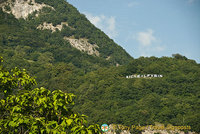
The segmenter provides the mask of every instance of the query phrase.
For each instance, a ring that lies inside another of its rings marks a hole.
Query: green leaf
[[[8,125],[12,127],[14,127],[18,126],[17,123],[13,122],[15,121],[10,121]]]
[[[74,119],[67,119],[66,122],[69,127],[72,123],[74,121],[72,120]]]

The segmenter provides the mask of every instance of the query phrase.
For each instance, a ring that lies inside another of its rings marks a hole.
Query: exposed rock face
[[[52,23],[48,23],[44,22],[41,26],[41,24],[36,28],[42,30],[48,29],[52,31],[53,32],[55,32],[57,28],[60,32],[62,30],[63,26],[64,25],[68,26],[68,23],[66,22],[61,22],[61,24],[59,25],[53,26],[53,24]]]
[[[92,55],[99,56],[99,51],[95,49],[99,47],[95,44],[93,45],[89,43],[88,43],[87,39],[74,39],[66,37],[64,39],[69,41],[72,47],[76,48],[81,51],[84,52],[85,52],[89,55]]]
[[[72,47],[76,48],[81,51],[84,52],[85,52],[90,55],[100,56],[99,55],[99,54],[98,50],[95,49],[99,47],[95,44],[91,45],[93,44],[88,43],[87,39],[75,39],[67,37],[64,37],[64,39],[69,41]],[[60,32],[62,29],[64,24],[65,25],[69,27],[67,22],[61,22],[61,24],[59,25],[53,26],[53,24],[52,23],[48,23],[44,22],[44,23],[39,25],[37,28],[38,29],[43,30],[48,29],[52,31],[52,33],[56,31],[57,28]]]
[[[112,57],[110,56],[109,56],[105,59],[108,60]]]
[[[1,6],[3,11],[8,13],[12,13],[17,19],[22,18],[26,19],[27,18],[29,14],[33,13],[34,11],[38,11],[42,9],[44,7],[49,7],[53,9],[54,11],[54,8],[50,6],[49,5],[36,3],[35,0],[26,0],[28,1],[22,0],[16,0],[13,2],[12,0],[8,0],[8,1],[1,4],[0,6],[0,8]],[[10,7],[9,8],[9,9],[6,8]]]

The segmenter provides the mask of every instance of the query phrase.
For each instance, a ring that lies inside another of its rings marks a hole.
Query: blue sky
[[[71,4],[77,8],[81,13],[85,14],[90,21],[92,23],[103,31],[118,44],[124,48],[132,57],[137,58],[141,56],[157,56],[155,57],[170,56],[170,58],[172,54],[178,53],[185,56],[190,59],[193,59],[200,63],[200,0],[66,0]]]

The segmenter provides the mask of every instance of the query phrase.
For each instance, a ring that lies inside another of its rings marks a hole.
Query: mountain
[[[174,126],[190,126],[192,129],[183,129],[180,131],[189,131],[200,132],[200,121],[199,123],[200,115],[199,111],[200,109],[200,64],[197,64],[194,60],[190,60],[185,57],[178,54],[176,54],[171,57],[165,57],[159,58],[153,57],[147,58],[141,57],[141,58],[132,60],[128,65],[117,67],[102,68],[91,72],[79,78],[76,83],[76,87],[72,90],[77,96],[77,100],[75,108],[76,110],[89,116],[89,122],[97,122],[101,124],[105,123],[110,124],[121,124],[129,127],[133,125],[138,126],[154,125],[156,121],[163,124],[167,127],[168,123]],[[136,133],[135,128],[130,132]],[[133,77],[126,77],[131,76]]]
[[[4,57],[6,67],[11,68],[15,67],[24,68],[28,70],[30,74],[35,76],[39,86],[43,86],[52,90],[59,89],[76,94],[76,105],[74,109],[89,116],[89,123],[110,124],[121,124],[126,126],[137,125],[145,126],[146,125],[152,125],[157,122],[179,126],[191,126],[191,131],[200,132],[199,126],[200,110],[200,65],[180,54],[176,54],[171,57],[166,57],[158,58],[154,57],[134,59],[122,48],[100,30],[90,23],[84,15],[79,13],[77,9],[64,0],[58,0],[54,1],[46,0],[0,0],[0,55]],[[130,131],[137,133],[134,129]]]
[[[50,62],[60,62],[71,63],[79,68],[93,69],[100,66],[121,64],[120,65],[128,63],[132,58],[123,48],[118,45],[111,39],[100,30],[90,23],[84,15],[79,13],[76,8],[71,5],[63,0],[52,1],[46,0],[2,0],[0,4],[1,9],[0,14],[1,19],[0,24],[1,53],[7,53],[7,55],[2,55],[5,57],[17,57],[16,53],[20,53],[23,58],[23,62],[29,63],[30,62],[37,62],[40,56],[45,56],[49,58]]]
[[[85,15],[79,13],[77,9],[64,0],[51,1],[47,0],[2,0],[0,4],[0,53],[5,59],[7,68],[12,68],[16,66],[21,68],[25,68],[30,71],[30,74],[36,76],[36,80],[39,81],[39,86],[50,87],[50,81],[59,81],[64,74],[64,79],[71,79],[101,67],[121,65],[127,64],[132,58],[128,53],[105,34],[88,21]],[[68,87],[58,85],[57,89],[61,87],[67,88]]]

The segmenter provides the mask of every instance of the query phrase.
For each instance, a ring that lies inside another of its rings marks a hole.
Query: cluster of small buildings
[[[145,74],[141,75],[139,74],[136,74],[132,75],[126,76],[126,78],[162,78],[163,76],[164,75],[158,74]]]

